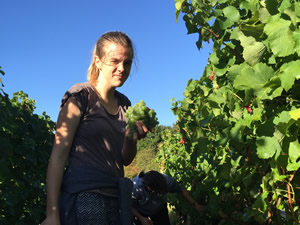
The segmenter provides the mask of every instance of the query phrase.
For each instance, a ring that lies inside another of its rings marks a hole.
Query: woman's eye
[[[124,65],[129,66],[132,64],[132,61],[126,61],[125,60]]]
[[[120,62],[116,60],[112,60],[111,63],[113,65],[118,65],[119,63]]]

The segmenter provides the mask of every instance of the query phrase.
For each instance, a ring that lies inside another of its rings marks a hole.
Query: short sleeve
[[[167,184],[167,191],[171,193],[176,193],[181,192],[182,188],[181,186],[174,178],[163,174],[166,180]]]
[[[132,206],[135,208],[139,207],[138,206],[138,200],[140,199],[141,191],[142,191],[140,186],[139,185],[139,179],[140,178],[136,177],[132,180],[133,182],[132,198]]]
[[[78,106],[80,110],[81,118],[82,118],[85,113],[87,107],[89,95],[88,89],[86,87],[85,83],[78,83],[71,87],[64,95],[62,99],[60,107],[63,107],[68,100],[72,97],[74,97],[78,104]]]
[[[138,199],[138,197],[140,190],[139,183],[139,179],[140,178],[136,177],[131,181],[133,182],[133,186],[132,197],[134,199]]]

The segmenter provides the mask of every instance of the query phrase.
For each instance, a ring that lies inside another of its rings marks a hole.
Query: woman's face
[[[100,60],[97,56],[95,62],[100,71],[99,75],[98,80],[102,85],[106,85],[107,88],[114,88],[119,87],[123,85],[127,79],[130,73],[132,63],[133,53],[131,48],[127,48],[113,42],[108,42],[104,47],[105,54]]]

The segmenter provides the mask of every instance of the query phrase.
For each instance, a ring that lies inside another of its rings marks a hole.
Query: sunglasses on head
[[[150,189],[152,188],[147,185],[144,185],[144,189],[148,192],[150,193],[154,193],[155,191],[152,189]]]
[[[161,191],[152,189],[150,186],[146,185],[144,185],[144,189],[149,193],[156,194],[160,196],[164,195],[163,194]]]

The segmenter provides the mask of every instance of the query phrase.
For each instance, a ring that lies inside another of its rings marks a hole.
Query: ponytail
[[[96,85],[96,82],[98,78],[99,74],[99,70],[97,66],[96,65],[95,61],[96,57],[95,58],[96,54],[96,47],[95,45],[93,52],[92,61],[88,69],[87,79],[94,85]]]

